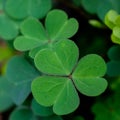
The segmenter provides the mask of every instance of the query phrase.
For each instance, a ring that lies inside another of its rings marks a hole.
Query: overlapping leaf
[[[36,115],[37,115],[45,117],[50,116],[54,114],[52,108],[53,107],[46,107],[42,106],[36,102],[37,101],[33,99],[32,101],[32,105],[31,105],[33,113]]]
[[[10,91],[12,87],[10,83],[9,83],[5,77],[0,77],[0,112],[2,112],[6,110],[13,105],[12,99],[11,98],[8,92]]]
[[[35,117],[33,113],[29,108],[25,107],[18,107],[20,108],[16,108],[11,114],[9,118],[9,120],[21,120],[22,117],[22,120],[38,120],[36,116]]]
[[[26,59],[20,56],[16,56],[14,57],[8,62],[6,74],[8,81],[12,83],[12,89],[10,91],[11,96],[13,100],[16,104],[22,104],[28,96],[30,94],[31,90],[31,81],[36,77],[40,75],[40,74],[33,66],[28,63]]]
[[[43,18],[46,14],[51,8],[52,5],[51,0],[24,0],[26,1],[22,0],[15,0],[17,1],[11,0],[7,0],[5,5],[5,9],[6,11],[9,15],[10,16],[16,19],[22,19],[28,16],[33,16],[37,18]]]
[[[107,98],[109,99],[105,100],[103,101],[105,102],[101,101],[103,102],[98,102],[93,105],[92,110],[95,115],[95,120],[102,120],[100,119],[104,120],[108,120],[106,119],[113,120],[119,120],[120,118],[120,111],[119,106],[120,108],[119,102],[119,98],[120,98],[119,94],[115,94],[118,96],[113,95]]]
[[[103,0],[105,1],[98,0],[92,1],[94,0],[82,0],[82,4],[85,9],[86,10],[90,13],[95,14],[97,14],[100,19],[104,21],[104,18],[107,12],[112,9],[117,10],[115,11],[120,12],[119,6],[120,2],[119,0],[113,1],[115,0]]]
[[[78,49],[74,42],[65,40],[63,41],[59,41],[58,43],[54,44],[53,49],[47,48],[49,49],[44,49],[37,53],[37,56],[36,54],[34,61],[35,59],[35,64],[38,69],[42,72],[47,74],[60,75],[69,75],[72,71],[72,70],[74,67],[78,59],[79,53],[78,54]]]
[[[75,18],[68,19],[68,17],[66,13],[64,11],[60,10],[53,10],[48,13],[46,18],[45,23],[46,31],[44,28],[41,22],[34,18],[29,18],[24,21],[21,26],[21,32],[23,35],[16,38],[15,42],[14,43],[15,48],[21,51],[32,50],[36,51],[35,48],[38,49],[38,47],[42,46],[46,47],[49,44],[53,43],[53,41],[57,41],[67,39],[71,37],[77,32],[78,28],[78,23]],[[30,55],[33,56],[35,55],[32,55],[36,52],[32,52],[30,53],[34,53]],[[55,18],[57,19],[54,19]]]
[[[110,76],[119,76],[120,74],[120,54],[119,56],[120,50],[120,46],[118,45],[111,47],[108,52],[108,56],[110,59],[110,60],[107,64],[107,74]]]
[[[0,14],[0,38],[1,38],[5,40],[11,40],[17,36],[18,34],[18,24],[14,21],[4,14]]]
[[[77,63],[78,58],[78,54],[75,55],[75,51],[77,54],[78,50],[78,49],[76,45],[71,41],[62,40],[53,45],[52,48],[42,50],[36,54],[35,59],[35,63],[36,67],[46,75],[40,77],[35,79],[32,83],[32,92],[34,97],[37,101],[40,104],[44,106],[52,106],[53,104],[53,111],[57,114],[61,115],[70,113],[72,112],[78,107],[79,103],[79,98],[75,89],[75,87],[82,93],[89,96],[95,96],[101,94],[106,89],[107,85],[107,83],[105,79],[100,77],[102,77],[105,73],[106,69],[106,66],[104,60],[99,56],[94,54],[88,55],[84,57]],[[65,71],[67,70],[68,72]]]

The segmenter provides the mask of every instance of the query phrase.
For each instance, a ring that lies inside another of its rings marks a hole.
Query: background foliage
[[[120,96],[119,89],[120,91],[120,54],[119,56],[120,48],[120,7],[120,0],[103,0],[105,1],[97,0],[44,0],[0,0],[0,74],[1,72],[0,81],[0,119],[8,120],[17,120],[21,119],[26,120],[102,120],[120,120],[120,106],[119,102]]]

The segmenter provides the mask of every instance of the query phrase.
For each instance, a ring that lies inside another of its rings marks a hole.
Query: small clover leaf
[[[9,15],[10,16],[16,19],[23,19],[28,16],[30,15],[31,16],[38,18],[43,18],[50,9],[51,9],[52,5],[51,0],[24,0],[26,1],[22,0],[16,0],[18,1],[11,0],[7,0],[5,5],[5,9],[6,11]]]
[[[57,41],[67,39],[71,37],[77,32],[78,28],[78,23],[75,18],[68,19],[67,15],[64,11],[60,10],[53,10],[48,13],[46,18],[45,23],[46,31],[42,24],[43,23],[39,22],[36,18],[28,18],[22,23],[20,29],[21,27],[21,33],[23,34],[22,36],[18,36],[15,40],[14,44],[15,48],[21,51],[25,51],[30,50],[30,56],[34,57],[36,52],[32,52],[32,50],[37,52],[39,47],[44,46],[44,48],[50,44],[51,44]],[[53,18],[54,20],[53,22]],[[36,48],[37,50],[35,50]]]
[[[79,103],[79,98],[78,96],[75,88],[76,88],[82,93],[89,96],[95,96],[99,95],[103,92],[104,92],[107,86],[106,80],[101,77],[105,74],[106,70],[106,65],[103,59],[99,56],[94,54],[88,55],[84,57],[77,63],[78,59],[78,49],[76,45],[71,41],[67,40],[63,40],[56,43],[50,48],[48,49],[49,48],[44,49],[37,53],[34,60],[35,60],[35,64],[38,69],[42,72],[44,73],[44,75],[35,79],[32,83],[32,87],[31,85],[33,95],[37,102],[42,105],[47,106],[52,106],[53,104],[53,110],[56,114],[60,115],[67,114],[72,112],[78,107]],[[77,54],[74,53],[77,52]]]

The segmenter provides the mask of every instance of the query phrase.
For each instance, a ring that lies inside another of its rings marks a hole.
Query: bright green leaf
[[[16,104],[20,104],[23,103],[26,98],[27,98],[31,91],[31,81],[36,77],[40,75],[40,74],[26,59],[20,56],[16,56],[14,57],[8,62],[6,74],[8,81],[10,81],[13,85],[13,86],[10,92],[11,92],[11,96],[13,100]]]
[[[120,28],[120,15],[118,15],[115,21],[116,26],[119,26]]]
[[[5,77],[0,77],[0,112],[2,112],[6,110],[12,106],[13,104],[12,100],[9,93],[8,93],[11,89],[12,87],[10,83],[9,83]]]
[[[32,102],[32,109],[35,115],[44,116],[42,117],[47,116],[45,117],[50,116],[54,114],[52,108],[53,107],[46,107],[42,106],[39,104],[33,99]]]
[[[17,1],[11,0],[7,0],[5,5],[5,9],[8,14],[12,17],[16,19],[22,19],[28,16],[32,16],[38,18],[43,18],[46,14],[51,8],[51,0],[24,0],[26,1],[22,0],[15,0]]]
[[[35,57],[35,64],[38,69],[42,72],[47,74],[58,75],[69,75],[72,71],[78,59],[78,49],[74,42],[67,40],[63,40],[65,41],[60,41],[55,44],[54,45],[52,49],[44,49],[39,52]]]
[[[50,11],[47,15],[45,23],[46,29],[49,35],[51,40],[56,40],[69,38],[71,37],[77,32],[78,28],[78,24],[77,20],[73,18],[69,19],[68,18],[67,14],[63,11],[59,10],[52,10],[54,11]]]
[[[120,27],[116,26],[113,28],[113,31],[111,37],[112,41],[115,43],[120,44]]]
[[[114,10],[110,10],[105,16],[105,23],[110,29],[114,29],[112,28],[115,27],[116,24],[115,23],[117,16],[118,18],[118,13]]]
[[[75,82],[75,85],[80,92],[86,95],[91,96],[95,96],[100,94],[105,91],[105,90],[107,86],[107,82],[104,78],[100,78],[105,74],[106,70],[106,65],[103,59],[99,56],[94,54],[91,54],[86,56],[81,59],[80,60],[78,64],[78,65],[73,73],[72,77],[74,82]]]
[[[5,40],[11,40],[17,36],[18,34],[18,25],[14,22],[16,21],[14,21],[7,16],[2,14],[0,14],[0,38],[1,38]]]
[[[10,116],[9,120],[22,120],[20,119],[25,120],[37,120],[37,119],[33,114],[31,110],[26,107],[22,107],[18,108],[13,111],[12,112]]]
[[[71,80],[67,78],[62,77],[58,77],[52,76],[54,77],[47,76],[44,76],[40,77],[36,79],[32,82],[32,92],[34,97],[37,101],[40,104],[46,106],[52,106],[53,104],[53,111],[57,114],[61,115],[70,113],[72,112],[78,107],[79,103],[79,98],[77,93],[75,89]]]

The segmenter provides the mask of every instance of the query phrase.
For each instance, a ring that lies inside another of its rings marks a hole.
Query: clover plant
[[[94,117],[94,120],[108,120],[106,119],[115,120],[120,120],[119,110],[119,94],[120,76],[120,54],[119,56],[120,48],[120,17],[119,13],[120,11],[119,6],[120,0],[107,0],[103,1],[99,0],[94,1],[90,0],[73,0],[69,1],[41,0],[0,0],[0,36],[1,40],[0,43],[3,48],[0,48],[0,62],[4,63],[0,69],[1,74],[0,79],[0,112],[4,112],[6,111],[10,112],[8,119],[11,120],[66,120],[87,120],[87,109],[91,109],[91,113]],[[119,45],[109,46],[106,49],[107,42],[106,38],[100,37],[105,34],[104,30],[108,30],[110,29],[112,33],[111,36],[113,43],[117,43]],[[60,8],[64,3],[71,11]],[[85,17],[83,24],[79,23],[83,20],[78,18],[79,15]],[[93,101],[89,103],[84,101],[84,97]],[[83,12],[77,12],[77,15],[72,15],[72,12],[79,11],[79,10]],[[86,104],[91,104],[90,108],[86,108]],[[101,35],[96,34],[99,30],[104,31],[99,34]],[[105,93],[111,91],[106,98]],[[91,34],[94,28],[95,33]],[[79,109],[84,112],[79,113]],[[87,29],[84,25],[87,24]],[[2,50],[5,48],[6,52]],[[2,40],[5,44],[1,43]]]

